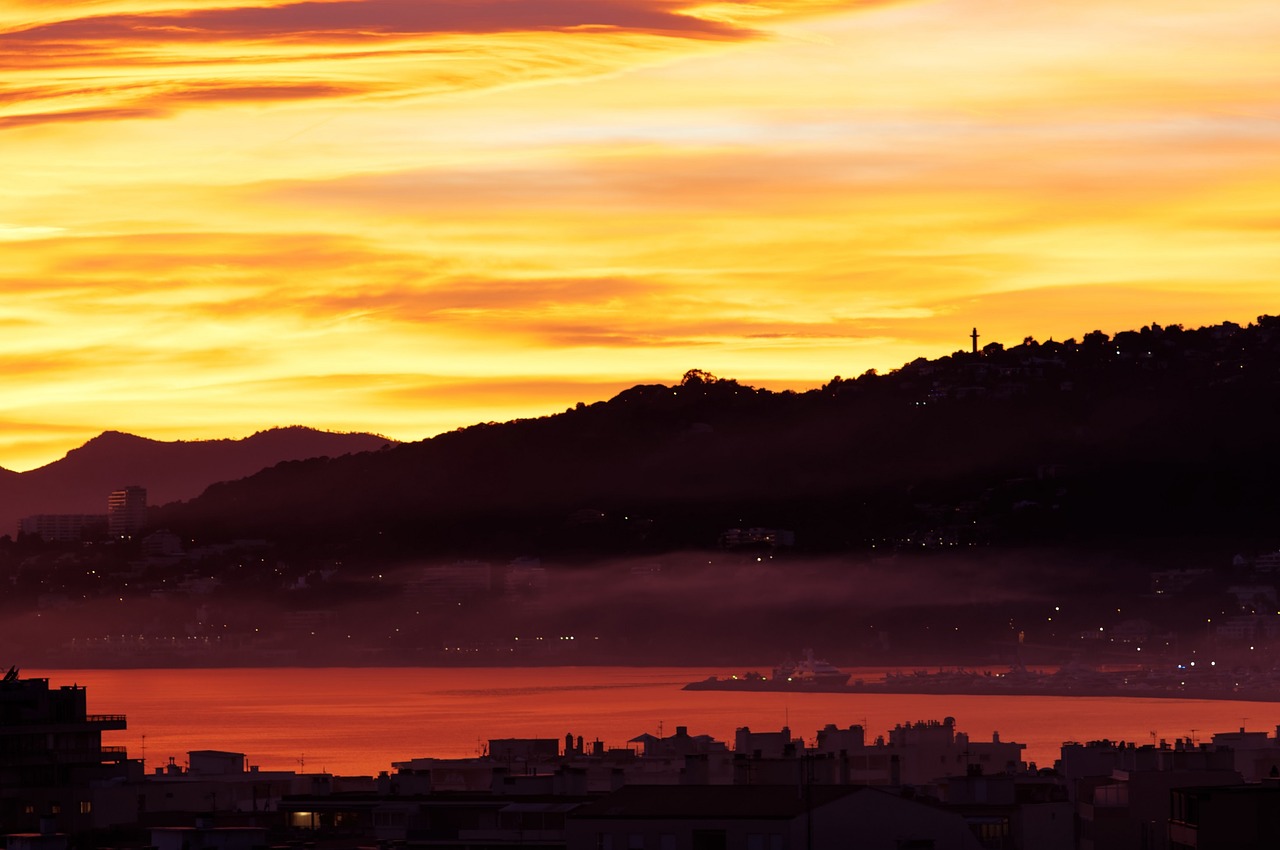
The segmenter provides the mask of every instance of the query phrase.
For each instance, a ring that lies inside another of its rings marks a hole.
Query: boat
[[[796,664],[787,662],[774,669],[774,679],[802,686],[846,685],[850,677],[849,673],[842,671],[837,667],[824,660],[815,658],[812,648],[806,648],[804,659]]]
[[[812,649],[805,649],[803,658],[798,662],[789,659],[774,668],[768,676],[753,671],[725,678],[712,676],[705,680],[685,685],[684,690],[792,691],[819,692],[838,692],[846,690],[849,686],[850,674],[825,660],[816,658]]]

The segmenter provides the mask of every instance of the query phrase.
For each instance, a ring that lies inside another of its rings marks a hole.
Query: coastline
[[[683,690],[799,694],[864,694],[963,696],[1004,696],[1136,698],[1262,702],[1280,702],[1280,682],[1250,685],[1232,681],[1230,676],[1205,677],[1199,682],[1195,678],[1154,675],[1150,670],[1093,673],[1084,677],[1061,671],[1053,674],[1033,673],[951,672],[898,674],[890,673],[878,681],[852,677],[846,682],[798,682],[754,676],[722,678],[715,676],[686,684]]]

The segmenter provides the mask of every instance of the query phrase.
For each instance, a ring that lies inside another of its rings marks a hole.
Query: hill
[[[213,482],[243,477],[283,461],[378,450],[392,442],[374,435],[328,433],[298,426],[262,431],[242,439],[164,442],[113,431],[104,432],[51,464],[22,473],[7,471],[0,478],[0,530],[15,534],[18,517],[41,513],[104,513],[108,492],[131,483],[146,486],[150,503],[155,504],[193,498]]]
[[[198,537],[247,535],[387,555],[595,557],[715,546],[728,528],[766,527],[793,531],[799,548],[817,552],[989,545],[1160,546],[1176,553],[1201,546],[1273,545],[1280,454],[1273,444],[1273,400],[1280,385],[1280,320],[1266,316],[1245,328],[1231,323],[1192,330],[1154,326],[1109,336],[1097,330],[1077,340],[1020,343],[909,363],[891,373],[833,380],[813,391],[774,393],[691,370],[677,386],[639,385],[603,401],[542,418],[476,426],[374,454],[283,463],[239,481],[211,486],[201,497],[163,512],[163,522]]]
[[[1060,342],[1030,340],[911,362],[888,374],[834,379],[809,392],[771,392],[693,370],[674,386],[644,385],[544,418],[481,425],[379,451],[282,462],[151,512],[152,524],[176,533],[89,546],[0,540],[0,645],[56,666],[213,664],[772,663],[782,652],[813,645],[837,661],[863,664],[1186,663],[1197,651],[1226,669],[1253,669],[1280,649],[1279,570],[1280,453],[1274,442],[1274,400],[1280,387],[1280,320],[1265,316],[1249,326],[1151,327]],[[87,452],[125,458],[141,446],[118,434]]]

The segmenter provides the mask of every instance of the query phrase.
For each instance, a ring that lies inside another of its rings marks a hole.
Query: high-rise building
[[[147,525],[147,496],[145,488],[133,484],[111,492],[108,499],[108,532],[110,537],[114,539],[130,538]]]
[[[43,819],[60,832],[79,832],[99,825],[93,804],[95,787],[119,785],[129,779],[142,780],[142,761],[129,760],[123,747],[102,745],[102,732],[127,729],[124,715],[88,715],[84,688],[76,685],[50,688],[47,678],[22,679],[14,666],[0,677],[0,834],[34,833]]]

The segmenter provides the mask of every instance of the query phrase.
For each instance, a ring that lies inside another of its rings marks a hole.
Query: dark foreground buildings
[[[85,689],[74,685],[51,688],[47,679],[22,679],[12,667],[0,681],[0,833],[38,832],[43,827],[69,833],[83,832],[95,826],[91,788],[104,783],[141,778],[142,763],[129,761],[123,747],[102,746],[102,732],[125,729],[127,719],[122,715],[88,715]]]
[[[259,770],[237,752],[191,751],[185,766],[170,761],[148,773],[121,748],[102,745],[102,732],[125,729],[124,716],[87,714],[84,688],[22,678],[11,668],[0,683],[0,832],[7,850],[126,848],[253,850],[260,847],[369,848],[414,847],[436,850],[1074,850],[1245,850],[1280,847],[1280,733],[1226,732],[1209,744],[1068,743],[1054,769],[1036,770],[1020,761],[1020,743],[970,740],[950,719],[902,725],[869,743],[860,726],[824,728],[810,745],[789,731],[738,730],[733,748],[704,734],[641,735],[619,748],[577,739],[493,739],[485,756],[465,759],[413,758],[374,778]]]

